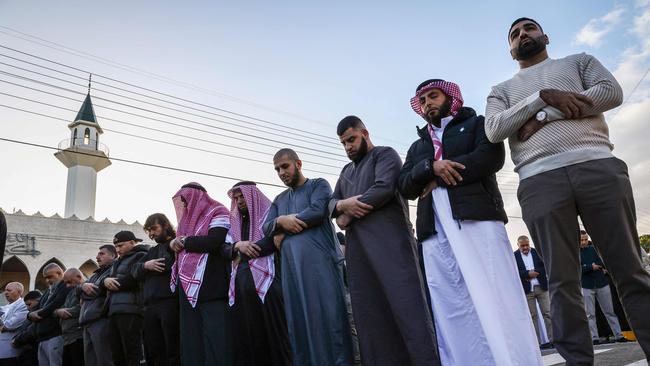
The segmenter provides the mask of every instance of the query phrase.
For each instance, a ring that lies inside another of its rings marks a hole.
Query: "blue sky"
[[[173,95],[334,137],[335,124],[345,115],[356,114],[365,120],[376,143],[392,145],[402,154],[415,137],[414,126],[422,123],[407,104],[417,83],[435,76],[459,83],[467,104],[482,114],[490,87],[517,72],[517,64],[509,57],[506,33],[512,20],[522,15],[537,18],[550,38],[549,54],[555,58],[578,52],[592,53],[616,74],[628,94],[650,63],[643,32],[650,23],[648,1],[570,1],[426,2],[329,1],[325,2],[138,2],[128,1],[94,2],[83,1],[47,2],[4,1],[0,3],[0,25],[125,65],[194,85],[190,88],[94,60],[87,56],[79,57],[21,39],[13,31],[0,27],[0,44]],[[225,192],[232,182],[116,163],[99,174],[96,217],[143,221],[148,213],[160,211],[173,215],[170,197],[181,184],[192,179],[203,182],[215,198],[226,201]],[[0,192],[18,192],[0,195],[0,207],[8,211],[18,207],[29,213],[39,210],[47,214],[63,211],[66,171],[50,152],[0,142],[1,162],[5,177],[0,182]],[[106,133],[102,138],[115,156],[277,183],[270,164],[264,166]],[[617,151],[629,163],[643,220],[639,228],[650,232],[650,211],[648,162],[640,148],[639,132],[644,130],[638,117],[649,111],[647,79],[619,113],[611,131]],[[0,108],[1,136],[52,145],[69,136],[66,124]],[[96,108],[102,127],[163,139],[159,134],[102,121],[101,115],[159,127],[156,123]],[[514,194],[517,180],[510,161],[500,176],[511,216],[520,215]],[[84,96],[75,102],[3,85],[0,89],[78,110]],[[74,115],[0,96],[0,102],[72,119]],[[266,151],[268,155],[238,152],[234,153],[269,160],[274,149],[245,144]],[[515,218],[509,228],[511,237],[526,230]],[[208,147],[200,142],[180,138],[173,141]],[[209,145],[210,149],[233,153],[233,149],[222,149]],[[269,197],[278,193],[279,189],[268,188]],[[192,131],[197,138],[206,136]],[[333,185],[336,177],[327,177]]]

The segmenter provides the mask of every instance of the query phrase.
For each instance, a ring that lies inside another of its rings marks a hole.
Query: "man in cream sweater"
[[[625,163],[612,155],[613,146],[609,139],[608,128],[603,113],[620,105],[624,97],[621,88],[610,72],[594,57],[583,53],[556,59],[549,58],[546,49],[549,39],[538,22],[528,18],[519,18],[511,26],[507,36],[512,56],[519,64],[521,70],[510,79],[493,87],[487,101],[485,129],[489,141],[498,142],[508,139],[512,158],[520,178],[518,196],[524,219],[535,242],[539,244],[548,271],[554,344],[569,365],[593,365],[593,348],[582,298],[580,282],[580,260],[576,234],[579,230],[578,215],[589,232],[616,284],[628,319],[646,355],[650,361],[650,317],[645,313],[650,306],[650,276],[642,267],[636,223],[634,199]]]

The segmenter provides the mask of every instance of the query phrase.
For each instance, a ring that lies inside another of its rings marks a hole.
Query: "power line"
[[[236,123],[228,122],[175,108],[162,105],[102,89],[93,86],[93,91],[97,91],[111,95],[135,101],[141,103],[147,104],[185,114],[214,121],[220,123],[246,128],[250,128]],[[0,62],[0,64],[34,74],[77,86],[85,87],[85,84],[78,83],[50,75],[3,62]],[[298,136],[316,141],[311,143],[318,145],[328,147],[340,147],[339,143],[332,140],[331,138],[327,141],[320,138],[300,133],[293,130],[282,130]],[[259,128],[269,129],[271,127],[261,126],[249,121],[191,107],[187,107],[176,103],[164,101],[167,103],[181,106],[189,109],[194,110],[239,122]],[[287,135],[277,133],[277,126],[271,131],[259,131],[267,134],[284,137]],[[80,79],[85,80],[85,78],[74,76]],[[0,56],[8,57],[6,55],[0,54]],[[280,127],[285,128],[284,126],[278,125]],[[93,83],[98,84],[98,82]]]
[[[250,179],[246,179],[227,176],[187,169],[151,163],[144,162],[121,158],[118,158],[113,156],[109,159],[116,161],[132,164],[150,167],[187,173],[234,181],[242,181],[246,180],[250,181]],[[0,141],[2,141],[51,150],[61,151],[66,150],[56,147],[18,140],[0,137]],[[285,186],[266,182],[254,181],[255,183],[260,185],[281,188],[288,188]],[[96,154],[78,151],[67,150],[69,152],[82,155],[97,157]]]
[[[249,133],[216,126],[160,112],[105,98],[96,96],[93,98],[116,104],[143,111],[150,113],[156,114],[175,119],[232,133],[251,137],[271,142],[280,143],[283,147],[290,143],[274,139],[261,136],[257,136]],[[81,95],[85,95],[85,93],[41,81],[5,71],[0,71],[3,74],[31,82],[58,89],[71,93]],[[117,109],[104,106],[100,106],[104,108],[144,118],[161,122],[169,122],[163,120]],[[336,153],[329,151],[308,147],[303,145],[294,145],[297,147],[325,154],[336,156],[340,156],[340,153]],[[240,138],[229,136],[231,138],[253,143],[260,144],[258,141],[252,141]],[[64,97],[55,93],[44,92],[59,97]],[[43,92],[42,90],[33,88],[32,90]],[[24,87],[23,85],[11,83],[14,85]],[[271,146],[274,147],[281,147],[279,146]],[[345,162],[345,160],[340,161]]]
[[[209,153],[259,163],[267,164],[270,162],[257,159],[208,150],[186,145],[180,144],[173,142],[155,139],[143,136],[128,133],[116,130],[104,128],[104,130],[131,137],[178,147],[181,147],[197,151]],[[36,115],[48,118],[62,121],[68,123],[66,119],[23,109],[2,104],[0,106],[1,107],[7,108],[22,112]],[[338,177],[339,175],[335,173],[321,171],[307,168],[303,170]],[[38,103],[38,102],[25,98],[14,96],[0,91],[1,95],[8,95],[13,97]],[[69,110],[69,109],[63,107],[59,107],[45,103],[39,103],[62,109]],[[316,164],[320,164],[321,163],[316,163],[304,160],[304,162]],[[165,133],[167,131],[157,130],[158,132]],[[191,138],[190,136],[180,135],[179,136]],[[126,124],[130,123],[124,122]]]
[[[133,127],[144,129],[148,131],[153,131],[177,137],[181,137],[225,147],[262,154],[268,155],[268,152],[248,148],[205,139],[164,130],[153,127],[145,126],[138,124],[102,116],[97,116],[104,120],[113,122]],[[22,100],[50,107],[72,112],[75,113],[74,109],[63,107],[40,101],[3,92],[0,92],[0,95],[3,95]],[[307,162],[327,167],[339,169],[342,167],[341,166],[304,160]],[[48,117],[53,118],[68,122],[70,121],[63,118],[50,116]],[[14,109],[28,113],[32,112],[16,108]],[[198,130],[201,132],[209,133],[209,131]],[[109,131],[114,131],[116,130],[103,129]],[[5,82],[4,80],[0,79],[0,82]],[[4,106],[8,108],[12,108],[14,107]],[[68,98],[73,100],[73,98]]]
[[[127,86],[152,93],[195,105],[231,114],[238,117],[246,118],[260,122],[277,126],[294,129],[298,131],[330,139],[334,138],[331,136],[316,133],[312,131],[305,130],[255,117],[221,108],[216,107],[202,103],[183,98],[130,83],[99,74],[85,70],[30,53],[18,50],[1,44],[0,47],[24,55],[86,74],[91,74]],[[129,92],[170,103],[172,102],[160,99],[124,89],[121,90]],[[392,141],[404,146],[409,146],[402,142],[379,136],[381,139]],[[98,83],[107,86],[117,88],[109,84],[96,82],[93,83]],[[303,117],[294,115],[294,117],[298,117],[305,120],[314,121]],[[255,103],[247,102],[248,105],[255,105]],[[330,124],[319,122],[324,125],[330,126]],[[22,61],[21,59],[13,58],[14,59]],[[186,108],[193,108],[191,107],[183,106]],[[0,31],[0,33],[7,33]],[[59,70],[52,70],[59,72]],[[42,65],[34,64],[38,66]],[[180,104],[174,103],[181,106]]]

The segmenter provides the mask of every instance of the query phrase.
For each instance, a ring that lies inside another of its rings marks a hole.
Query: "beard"
[[[288,185],[287,183],[287,186],[291,187],[295,187],[297,186],[299,181],[300,181],[300,176],[301,174],[298,168],[294,164],[294,173]]]
[[[528,38],[531,40],[525,44],[520,43],[518,47],[512,49],[513,55],[516,60],[525,60],[535,56],[541,52],[545,50],[546,46],[545,39],[545,35],[540,36],[535,38]]]
[[[355,163],[355,164],[359,162],[364,158],[368,151],[368,144],[365,138],[362,138],[361,144],[357,152],[356,152],[352,154],[348,154],[348,157],[351,161]]]
[[[164,232],[159,235],[154,237],[153,239],[156,243],[161,244],[166,242],[169,236],[166,230]]]
[[[437,113],[433,115],[425,114],[425,120],[429,123],[434,125],[439,128],[441,124],[441,119],[446,117],[450,115],[451,109],[451,98],[447,97],[445,101],[439,108]]]

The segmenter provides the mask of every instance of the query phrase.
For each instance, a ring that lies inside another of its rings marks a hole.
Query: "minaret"
[[[99,136],[103,131],[97,122],[90,95],[90,80],[88,93],[74,121],[68,125],[71,132],[71,138],[62,141],[59,145],[60,151],[54,154],[68,169],[65,209],[64,217],[68,218],[74,215],[78,218],[85,219],[95,215],[95,205],[97,173],[111,164],[108,157],[109,151],[107,147],[99,142]]]

